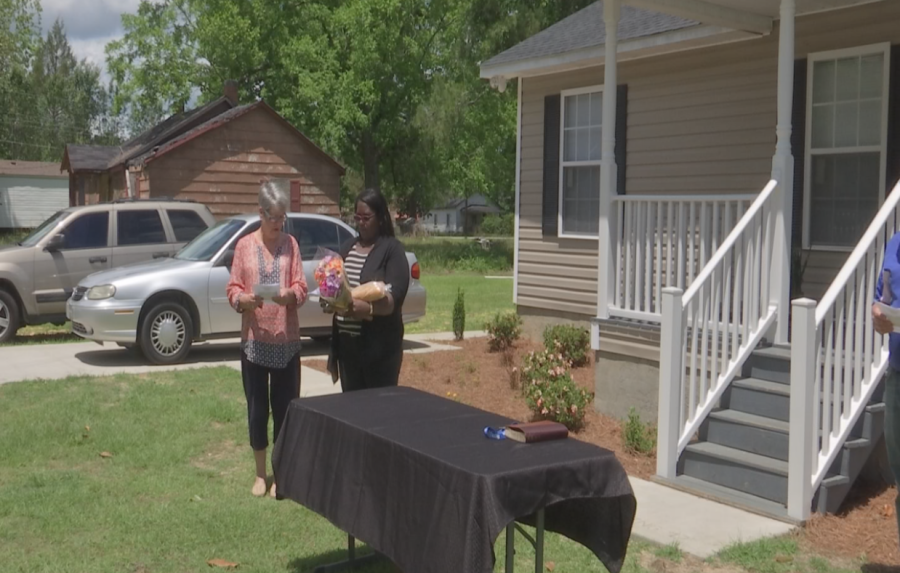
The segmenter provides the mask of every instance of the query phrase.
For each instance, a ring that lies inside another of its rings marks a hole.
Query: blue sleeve
[[[884,287],[883,283],[884,269],[895,271],[898,266],[898,255],[900,255],[900,231],[890,239],[885,249],[885,254],[882,266],[879,272],[875,292],[875,302],[881,302]]]

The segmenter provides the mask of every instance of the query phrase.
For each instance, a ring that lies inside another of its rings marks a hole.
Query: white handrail
[[[740,221],[732,230],[719,248],[683,296],[683,305],[689,303],[712,274],[714,270],[731,249],[772,194],[777,186],[777,181],[771,179]]]
[[[679,287],[663,289],[660,367],[660,388],[657,473],[666,478],[675,478],[678,458],[717,403],[750,354],[775,324],[777,308],[769,299],[769,275],[773,254],[775,216],[774,199],[778,181],[770,180],[704,265],[685,292]]]
[[[723,201],[752,202],[760,196],[756,194],[729,194],[725,195],[717,194],[667,195],[634,194],[630,195],[618,195],[613,198],[613,203],[648,202],[699,203],[714,201]]]
[[[875,333],[871,311],[877,281],[880,275],[886,244],[900,228],[900,183],[898,183],[877,213],[818,305],[806,298],[793,302],[795,322],[792,337],[790,445],[789,458],[788,512],[795,519],[806,519],[810,514],[812,500],[880,383],[888,362],[887,337]],[[807,400],[816,407],[806,407]]]

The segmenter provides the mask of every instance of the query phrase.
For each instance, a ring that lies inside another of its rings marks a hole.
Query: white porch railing
[[[875,333],[871,313],[874,295],[886,244],[900,226],[900,183],[887,199],[820,302],[804,299],[793,301],[791,353],[791,389],[788,512],[791,517],[802,520],[809,517],[814,493],[821,484],[860,416],[867,406],[887,367],[887,337]]]
[[[610,315],[654,322],[660,322],[662,292],[666,287],[689,288],[695,279],[758,195],[674,196],[615,196],[616,214],[621,237],[616,246],[615,291],[610,306]]]
[[[738,374],[743,363],[775,321],[777,309],[769,304],[769,277],[776,206],[774,199],[777,182],[769,182],[711,256],[685,292],[677,284],[662,290],[662,310],[657,474],[663,477],[675,478],[678,458],[733,378]]]

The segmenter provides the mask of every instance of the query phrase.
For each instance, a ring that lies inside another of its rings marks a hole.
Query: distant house
[[[104,202],[124,197],[171,197],[194,200],[206,204],[217,218],[256,210],[259,180],[264,177],[290,180],[292,210],[332,215],[339,215],[340,179],[345,169],[263,101],[237,106],[237,88],[233,82],[226,82],[222,97],[204,106],[174,115],[120,146],[67,145],[61,168],[69,173],[69,204],[76,205]]]
[[[68,177],[61,173],[58,163],[0,160],[0,229],[32,228],[39,225],[54,213],[68,206]]]
[[[500,209],[482,195],[478,194],[465,199],[454,199],[440,208],[433,210],[423,218],[422,224],[425,229],[434,232],[459,233],[477,231],[486,215],[501,213]]]

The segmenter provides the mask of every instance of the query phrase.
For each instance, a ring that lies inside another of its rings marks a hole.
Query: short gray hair
[[[268,180],[261,183],[258,199],[259,205],[264,211],[269,212],[272,208],[277,207],[287,213],[290,207],[290,197],[286,182],[282,180]]]

